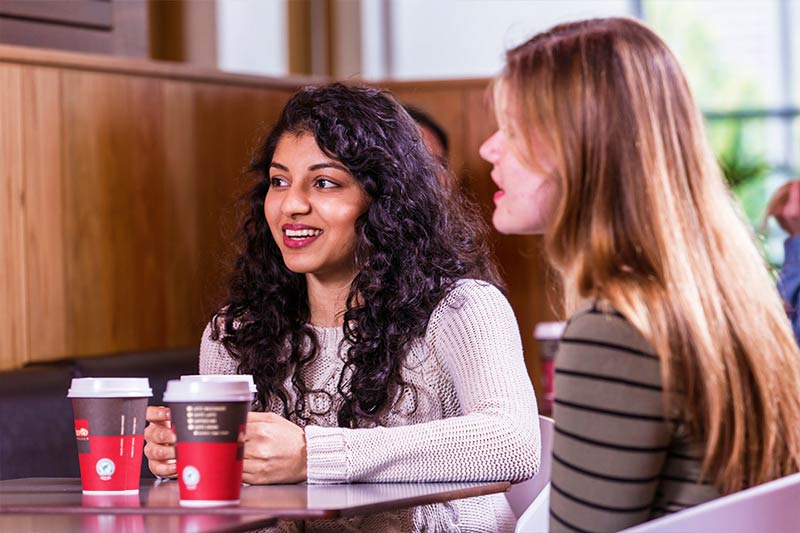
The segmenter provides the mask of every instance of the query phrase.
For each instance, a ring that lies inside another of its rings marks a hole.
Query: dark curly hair
[[[358,272],[351,285],[345,308],[343,330],[348,345],[345,365],[337,387],[344,400],[337,414],[339,427],[357,427],[375,423],[385,408],[390,408],[407,386],[399,373],[410,343],[424,335],[432,310],[460,278],[477,278],[499,285],[499,278],[486,243],[486,225],[467,201],[440,188],[436,180],[437,165],[425,147],[415,124],[397,101],[385,91],[336,83],[319,87],[306,87],[295,94],[287,103],[279,119],[256,154],[251,169],[259,179],[245,198],[246,206],[241,228],[243,243],[234,268],[226,302],[212,321],[212,334],[238,362],[238,372],[252,374],[258,387],[257,404],[263,409],[280,399],[285,418],[306,422],[306,395],[311,392],[301,378],[303,369],[318,353],[319,342],[309,322],[309,305],[305,277],[287,269],[264,217],[264,202],[269,186],[269,168],[276,146],[283,135],[312,134],[323,153],[345,165],[370,197],[369,209],[356,220],[356,263]],[[285,381],[290,377],[297,398],[292,406]],[[351,378],[343,379],[349,369]]]

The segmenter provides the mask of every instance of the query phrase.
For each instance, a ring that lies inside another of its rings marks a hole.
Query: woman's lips
[[[505,192],[503,190],[499,190],[494,194],[493,198],[494,202],[496,202],[505,195]]]
[[[324,232],[320,229],[302,224],[286,224],[282,226],[283,234],[283,242],[286,247],[294,249],[306,247],[315,241]]]
[[[318,239],[320,235],[318,235],[300,238],[292,238],[288,236],[284,233],[283,237],[283,241],[284,245],[288,248],[296,249],[305,247],[309,245],[317,239]]]

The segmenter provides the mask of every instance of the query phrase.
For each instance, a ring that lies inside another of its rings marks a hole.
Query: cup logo
[[[110,480],[115,471],[115,463],[111,459],[107,458],[102,458],[97,461],[96,466],[96,471],[101,480]]]
[[[191,465],[187,465],[182,472],[182,480],[184,484],[188,490],[195,490],[200,480],[200,474],[199,470],[195,467]]]
[[[84,419],[76,419],[74,422],[76,439],[81,440],[88,440],[89,436],[88,420]]]

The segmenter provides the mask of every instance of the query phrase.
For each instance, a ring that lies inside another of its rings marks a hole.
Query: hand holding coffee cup
[[[300,483],[307,480],[307,452],[304,429],[274,413],[250,412],[247,419],[247,438],[244,449],[243,482],[254,484]]]
[[[145,430],[145,438],[146,442],[144,453],[148,460],[148,467],[153,474],[162,478],[175,478],[177,473],[175,446],[176,438],[171,426],[170,411],[168,407],[160,406],[149,406],[147,412],[147,420],[149,424]],[[197,381],[201,382],[216,381],[220,382],[243,381],[247,384],[251,393],[255,394],[257,390],[252,375],[230,374],[232,375],[184,375],[180,377],[180,381]]]
[[[164,398],[170,409],[170,425],[176,436],[177,475],[179,484],[180,504],[184,506],[200,507],[238,504],[242,479],[242,464],[247,415],[253,397],[248,384],[242,381],[227,381],[199,380],[195,381],[173,380],[168,382]]]
[[[144,449],[145,456],[148,460],[148,467],[153,474],[161,478],[175,477],[177,471],[175,445],[176,437],[171,427],[169,408],[161,406],[148,406],[146,416],[148,424],[144,431],[144,438],[146,442]]]

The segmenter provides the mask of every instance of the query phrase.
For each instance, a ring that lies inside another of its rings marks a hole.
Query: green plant
[[[769,172],[770,168],[763,157],[756,155],[748,154],[744,144],[744,129],[740,120],[735,120],[728,142],[724,148],[718,153],[718,162],[725,178],[731,188],[738,192],[739,188],[751,181],[765,176]]]

